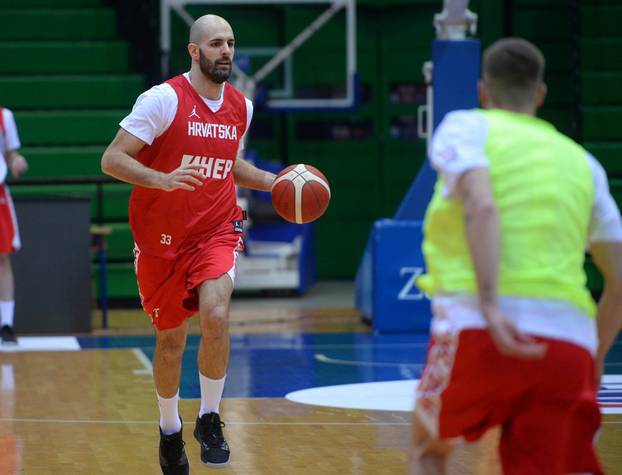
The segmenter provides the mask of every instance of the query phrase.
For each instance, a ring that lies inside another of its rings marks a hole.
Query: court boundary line
[[[424,363],[404,363],[382,362],[337,359],[331,358],[322,353],[315,353],[314,358],[316,361],[328,364],[358,366],[391,367],[404,367],[420,369],[424,367]]]
[[[231,350],[289,350],[316,349],[320,350],[335,349],[364,349],[368,348],[372,349],[385,348],[404,348],[408,349],[415,348],[427,348],[429,343],[395,343],[375,344],[371,343],[351,344],[285,344],[283,343],[274,345],[264,344],[253,344],[245,345],[232,342],[231,346]],[[155,351],[155,345],[149,344],[150,345],[133,346],[125,346],[103,347],[93,346],[81,347],[81,351],[104,350],[108,351],[113,350],[123,350],[135,348],[144,350]],[[185,350],[199,350],[199,345],[189,344],[185,346]],[[92,337],[86,337],[83,339],[88,339]]]
[[[144,367],[132,370],[132,373],[136,375],[153,375],[153,368],[151,360],[147,357],[142,348],[136,347],[131,349],[132,352],[136,357],[140,363]]]
[[[227,426],[281,426],[346,426],[410,426],[410,421],[404,422],[339,422],[329,421],[291,422],[284,421],[282,422],[255,422],[233,421],[227,421]],[[26,418],[0,418],[0,423],[39,423],[62,424],[104,424],[113,425],[117,424],[130,425],[158,425],[158,420],[103,420],[81,419],[48,419]],[[601,424],[622,424],[622,420],[617,421],[602,421]],[[398,413],[404,411],[394,411]]]
[[[318,425],[327,426],[409,426],[411,422],[333,422],[335,421],[323,422],[314,421],[306,422],[286,422],[288,421],[279,422],[270,421],[260,422],[227,421],[227,426],[278,426],[282,425],[287,426],[314,426]],[[104,424],[113,425],[117,424],[142,425],[156,425],[160,422],[156,420],[130,420],[126,421],[122,420],[103,420],[81,419],[47,419],[25,418],[0,418],[0,423],[4,422],[17,423],[39,423],[62,424]]]

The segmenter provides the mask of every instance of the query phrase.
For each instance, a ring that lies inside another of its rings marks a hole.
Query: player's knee
[[[203,307],[200,312],[200,317],[202,334],[211,338],[216,338],[225,337],[228,325],[228,312],[226,306],[213,306],[211,307]]]
[[[8,254],[0,254],[0,268],[8,268],[10,265],[10,259]]]
[[[415,456],[424,458],[427,457],[435,457],[437,456],[444,457],[448,456],[452,448],[452,443],[446,440],[441,439],[424,424],[415,412],[412,419],[412,442]]]
[[[159,348],[159,355],[166,363],[171,364],[175,364],[180,362],[183,356],[183,352],[184,348],[183,345],[172,344],[174,345],[161,345]]]
[[[157,350],[161,358],[168,362],[173,363],[180,361],[183,355],[185,344],[184,340],[179,338],[166,337],[158,339],[157,344]]]

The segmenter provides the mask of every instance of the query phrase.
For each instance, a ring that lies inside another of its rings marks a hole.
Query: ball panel
[[[302,206],[303,210],[303,214],[302,218],[304,222],[312,221],[320,217],[326,210],[329,200],[329,195],[327,190],[319,183],[313,181],[309,181],[304,185],[303,196],[303,201]]]
[[[288,221],[294,223],[296,222],[295,201],[295,188],[293,182],[288,180],[284,180],[275,185],[272,190],[272,202],[274,207],[281,216]]]
[[[319,170],[313,166],[309,165],[304,165],[305,169],[309,172],[317,176],[322,179],[327,183],[329,183],[328,182],[324,174]]]
[[[305,165],[307,172],[304,176],[307,181],[313,181],[322,184],[328,191],[330,197],[330,187],[328,181],[323,173],[314,167],[309,165]]]

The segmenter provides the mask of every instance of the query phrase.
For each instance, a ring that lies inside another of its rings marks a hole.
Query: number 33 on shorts
[[[171,235],[165,234],[161,234],[161,236],[160,243],[166,245],[171,245],[172,238]]]

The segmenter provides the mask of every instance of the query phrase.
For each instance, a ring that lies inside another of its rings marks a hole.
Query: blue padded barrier
[[[428,330],[431,317],[430,303],[414,284],[415,275],[424,271],[424,262],[421,251],[422,237],[422,221],[436,181],[436,174],[426,160],[404,198],[393,220],[379,220],[374,224],[356,277],[355,288],[355,304],[360,313],[371,322],[374,330],[378,332],[424,332]],[[435,129],[447,113],[453,110],[478,107],[477,84],[480,73],[480,42],[474,38],[460,41],[435,40],[431,48],[434,66],[433,79],[433,124]]]

